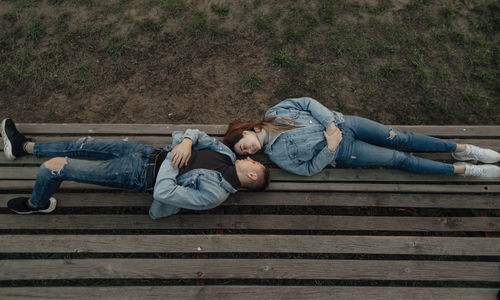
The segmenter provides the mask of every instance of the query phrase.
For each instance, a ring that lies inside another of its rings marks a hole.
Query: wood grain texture
[[[500,238],[419,237],[415,236],[358,236],[288,235],[43,235],[0,235],[0,253],[7,253],[227,253],[303,253],[382,254],[426,255],[500,256]]]
[[[418,174],[392,169],[326,169],[313,176],[303,176],[295,175],[280,169],[272,168],[270,172],[271,181],[279,181],[308,182],[312,181],[331,182],[352,182],[356,183],[369,182],[385,183],[389,182],[394,183],[404,182],[431,183],[446,183],[450,182],[454,183],[467,182],[483,182],[500,183],[500,178],[487,180],[475,178],[467,178],[460,176],[454,176],[430,174]],[[30,166],[23,167],[13,166],[0,167],[0,180],[11,180],[20,179],[25,180],[29,179],[34,180],[40,167]]]
[[[203,131],[210,135],[223,135],[227,129],[227,125],[223,124],[158,124],[95,124],[73,123],[62,124],[48,123],[16,123],[19,130],[25,134],[131,134],[154,135],[163,135],[170,134],[174,131],[182,131],[192,127]],[[500,137],[498,126],[478,126],[458,125],[442,126],[444,125],[432,126],[388,125],[394,128],[401,130],[439,137]]]
[[[355,192],[378,193],[448,193],[475,194],[480,193],[485,194],[500,194],[500,185],[495,182],[489,182],[474,184],[416,184],[396,183],[392,184],[388,183],[336,183],[314,182],[271,182],[269,186],[266,190],[268,192],[278,192],[282,191],[291,192]],[[0,190],[7,191],[17,191],[22,190],[30,193],[34,186],[35,180],[0,180]],[[59,191],[77,190],[100,191],[119,191],[119,189],[87,184],[66,181],[61,184]]]
[[[375,300],[419,300],[423,299],[444,300],[449,300],[451,294],[455,300],[495,300],[497,289],[477,288],[432,288],[410,287],[366,287],[362,286],[344,287],[317,286],[313,287],[307,286],[181,286],[138,286],[130,287],[121,286],[117,287],[24,287],[0,288],[0,298],[20,300],[31,300],[35,298],[52,299],[77,300],[100,299],[114,300],[135,299],[164,299],[187,300],[242,300],[260,300],[264,299],[285,300],[322,300],[326,299],[335,300],[364,300],[368,299]]]
[[[496,209],[500,209],[500,197],[495,194],[419,194],[397,193],[385,193],[317,192],[272,192],[264,193],[240,192],[232,195],[220,205],[225,206],[328,206],[361,207],[401,207],[438,208]],[[58,207],[149,207],[153,199],[151,194],[127,192],[107,193],[67,193],[61,192],[54,195],[58,202]],[[29,193],[11,193],[7,194],[0,194],[0,207],[6,207],[8,200],[16,197],[29,196]]]
[[[83,278],[105,279],[110,278],[154,278],[163,279],[196,278],[239,279],[243,278],[262,279],[333,279],[366,280],[422,280],[445,281],[477,281],[500,282],[500,262],[427,261],[370,260],[282,259],[48,259],[27,260],[26,259],[0,261],[0,280],[78,279]]]
[[[131,135],[129,136],[121,134],[110,136],[99,136],[93,135],[91,137],[107,139],[123,139],[153,146],[158,148],[170,145],[172,141],[172,137],[168,136],[158,136],[160,135],[153,136]],[[456,143],[462,143],[471,144],[485,148],[490,148],[496,150],[500,150],[500,140],[498,139],[463,138],[465,139],[450,138],[452,139],[444,139]],[[39,136],[32,136],[36,142],[51,142],[69,140],[73,140],[88,136],[90,135],[72,135],[64,136],[56,135],[52,136],[44,135]],[[0,137],[0,149],[3,149],[3,141]],[[216,139],[221,141],[223,137],[215,137]]]
[[[22,216],[11,214],[5,214],[0,217],[0,229],[51,229],[55,230],[74,229],[96,230],[102,229],[234,229],[283,230],[341,230],[396,231],[441,231],[445,232],[468,231],[483,231],[496,232],[500,231],[500,218],[496,217],[389,217],[355,216],[298,215],[194,215],[180,214],[157,220],[152,220],[146,215],[61,215],[54,214],[48,215],[26,215]]]

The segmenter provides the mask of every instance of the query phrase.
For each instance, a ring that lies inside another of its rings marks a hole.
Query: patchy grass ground
[[[0,115],[12,117],[21,122],[180,123],[224,123],[237,119],[244,120],[259,119],[267,108],[288,97],[311,96],[333,109],[393,124],[500,124],[500,35],[500,3],[495,0],[395,0],[243,1],[121,0],[107,1],[85,0],[0,0]]]

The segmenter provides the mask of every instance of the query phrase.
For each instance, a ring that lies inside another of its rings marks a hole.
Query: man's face
[[[236,161],[237,168],[246,173],[253,172],[255,172],[260,175],[265,166],[261,164],[261,163],[254,160],[249,157],[248,157],[244,159],[240,159]]]

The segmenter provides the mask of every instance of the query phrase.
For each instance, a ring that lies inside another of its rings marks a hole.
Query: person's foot
[[[482,148],[472,145],[467,144],[465,151],[461,152],[454,152],[450,155],[456,160],[463,161],[469,161],[474,160],[479,161],[485,163],[495,163],[500,161],[500,153],[490,149],[486,149]]]
[[[57,201],[54,197],[50,197],[49,201],[45,207],[41,208],[32,208],[28,203],[29,197],[17,197],[9,200],[7,205],[9,209],[18,214],[22,214],[45,213],[49,213],[53,211],[56,207]]]
[[[500,167],[499,167],[495,165],[475,165],[467,163],[461,162],[457,163],[454,164],[456,165],[464,165],[465,167],[465,173],[460,175],[467,177],[474,177],[482,179],[491,179],[500,178]]]
[[[24,144],[32,139],[27,138],[18,131],[12,119],[8,118],[2,121],[2,130],[1,134],[4,142],[4,152],[7,159],[12,160],[27,154],[24,149]]]

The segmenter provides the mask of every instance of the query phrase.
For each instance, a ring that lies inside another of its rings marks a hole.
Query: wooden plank
[[[111,139],[126,139],[132,141],[149,145],[156,147],[164,147],[171,144],[172,138],[168,136],[128,136],[121,134],[122,135],[110,136],[101,136],[91,135],[96,138]],[[481,147],[486,148],[490,148],[495,150],[500,151],[500,139],[475,139],[471,138],[469,139],[445,139],[452,142],[472,144]],[[69,140],[74,140],[79,138],[89,136],[87,135],[56,136],[42,136],[32,136],[36,142],[49,142]],[[0,149],[3,150],[3,141],[0,137]],[[222,140],[222,137],[214,137],[219,140]]]
[[[230,253],[319,253],[352,254],[378,254],[423,255],[500,256],[500,238],[421,237],[415,236],[358,236],[286,235],[44,235],[0,235],[0,253]]]
[[[375,300],[418,300],[422,299],[447,300],[453,295],[453,299],[466,300],[494,300],[499,289],[477,288],[433,288],[380,286],[376,287],[354,286],[349,287],[315,286],[254,286],[137,286],[129,287],[125,286],[107,287],[94,286],[90,287],[12,287],[0,289],[0,297],[7,299],[30,300],[34,298],[53,299],[78,299],[82,300],[95,299],[121,300],[126,299],[158,299],[199,300],[213,299],[222,300],[237,300],[241,299],[250,300],[272,299],[279,300],[321,300],[325,299],[338,300],[348,299],[353,300],[364,300],[368,299]]]
[[[500,183],[500,178],[490,179],[466,178],[462,176],[455,176],[431,174],[418,174],[392,169],[326,169],[319,173],[313,176],[303,176],[295,175],[283,170],[274,168],[270,170],[270,176],[272,181],[291,181],[298,182],[303,181],[340,182],[354,182],[358,183],[363,182],[427,182],[431,183],[446,182],[451,182],[455,183],[476,181],[477,182],[496,182]],[[32,166],[22,167],[9,167],[0,167],[0,180],[24,179],[36,179],[37,172],[39,171],[39,167]]]
[[[152,146],[158,148],[162,148],[171,144],[172,142],[172,138],[167,136],[128,136],[121,135],[117,136],[103,136],[98,138],[103,139],[123,139],[140,143]],[[38,136],[34,138],[36,142],[54,142],[61,141],[74,140],[87,136],[68,136],[64,137],[60,136]],[[3,151],[4,144],[2,139],[0,137],[0,149]]]
[[[38,158],[31,156],[24,156],[17,159],[13,161],[6,158],[5,157],[1,150],[0,153],[0,166],[5,165],[38,165],[38,166],[49,158]],[[452,163],[453,161],[449,153],[413,153],[413,155],[433,160],[437,160],[439,161]],[[267,165],[273,165],[270,167],[275,167],[265,154],[261,153],[257,153],[257,154],[250,156],[255,160]],[[330,166],[326,167],[330,169]]]
[[[500,217],[414,217],[346,216],[306,215],[194,215],[180,214],[157,220],[152,220],[146,215],[61,215],[54,214],[48,215],[27,215],[23,216],[12,214],[4,214],[0,219],[0,229],[40,229],[63,230],[82,229],[89,230],[112,229],[242,229],[273,230],[322,230],[408,231],[414,232],[431,231],[455,232],[468,231],[481,231],[496,232],[500,231]]]
[[[314,193],[277,192],[263,193],[240,192],[232,195],[221,205],[226,206],[336,206],[359,207],[395,207],[450,208],[491,209],[500,209],[500,197],[492,194],[481,195],[439,194],[371,193],[326,193],[322,192]],[[151,194],[135,193],[59,193],[54,195],[58,200],[58,207],[142,207],[151,205],[152,198]],[[0,207],[5,207],[9,199],[30,195],[24,194],[0,194]]]
[[[184,131],[189,128],[194,129],[198,129],[205,132],[210,135],[217,135],[221,136],[225,134],[228,126],[222,125],[200,124],[96,124],[74,123],[59,124],[51,123],[17,123],[18,130],[24,134],[29,135],[73,135],[77,134],[90,135],[170,135],[175,131]]]
[[[353,191],[374,192],[400,192],[423,193],[500,193],[500,186],[496,184],[459,185],[453,184],[446,185],[442,184],[402,184],[398,183],[392,184],[362,183],[333,183],[313,182],[309,183],[303,182],[272,182],[266,191],[297,191],[308,192],[312,191],[349,192]]]
[[[57,207],[149,207],[153,199],[152,194],[142,193],[135,193],[120,192],[116,193],[58,193],[53,196],[58,200]],[[6,207],[9,200],[16,197],[30,196],[27,194],[22,194],[18,193],[16,194],[0,194],[0,207]]]
[[[400,207],[445,208],[492,209],[500,209],[500,196],[493,194],[418,194],[396,193],[371,193],[313,192],[300,193],[296,192],[270,192],[262,193],[240,192],[232,195],[220,205],[227,206],[336,206],[359,207]],[[58,207],[143,207],[151,205],[152,199],[151,194],[119,192],[120,193],[58,193],[54,195],[58,201]],[[0,194],[0,207],[6,207],[8,200],[16,197],[29,196],[29,194],[17,194]]]
[[[124,134],[161,135],[170,134],[174,131],[182,131],[188,128],[195,128],[203,131],[210,135],[224,135],[227,129],[227,125],[223,124],[95,124],[73,123],[62,124],[48,123],[17,123],[18,129],[25,134]],[[441,125],[433,126],[389,125],[390,126],[403,131],[407,131],[440,137],[500,137],[498,126],[481,126],[453,125],[445,126]]]
[[[231,196],[228,200],[224,202],[224,205],[278,205],[289,206],[293,205],[316,206],[348,206],[356,207],[360,206],[377,207],[411,207],[465,208],[488,209],[500,209],[500,197],[495,194],[419,194],[397,193],[365,193],[362,191],[358,193],[326,192],[307,192],[303,193],[295,192],[272,192],[260,193],[240,192]]]
[[[31,260],[0,260],[0,280],[78,279],[83,278],[93,279],[120,278],[157,278],[164,279],[197,278],[208,278],[227,279],[231,278],[288,279],[338,279],[361,280],[417,280],[450,281],[477,281],[500,282],[500,262],[425,261],[373,260],[279,259],[49,259]]]
[[[400,193],[404,192],[411,193],[463,193],[468,194],[472,193],[495,194],[500,193],[500,184],[485,182],[485,184],[409,184],[396,183],[394,184],[383,183],[379,184],[375,183],[335,183],[313,182],[271,182],[266,191],[309,192],[364,192],[368,193],[375,192],[391,193],[395,192]],[[20,190],[31,191],[36,180],[0,180],[0,190],[7,191],[18,191]],[[119,189],[87,184],[66,181],[61,184],[59,191],[75,190],[102,191],[117,191]]]

